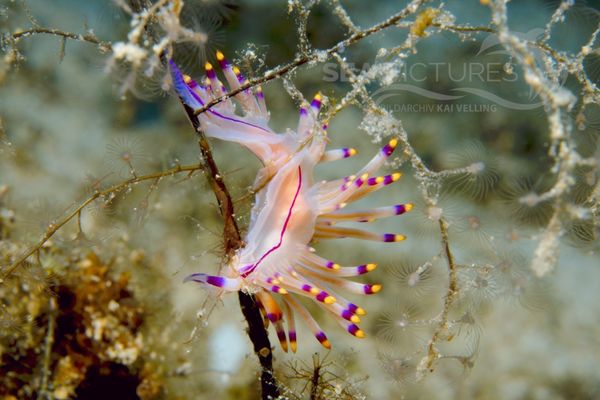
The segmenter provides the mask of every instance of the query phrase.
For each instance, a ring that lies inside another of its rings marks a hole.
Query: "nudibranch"
[[[259,158],[263,166],[255,181],[256,193],[245,243],[230,260],[223,277],[196,272],[184,280],[216,286],[226,291],[246,291],[255,295],[266,325],[273,323],[283,350],[296,351],[296,332],[294,316],[299,315],[325,349],[332,347],[326,335],[295,294],[312,300],[329,313],[352,335],[362,339],[366,334],[357,326],[365,310],[341,296],[338,291],[367,295],[380,292],[381,284],[364,284],[344,278],[362,275],[375,269],[375,264],[344,266],[316,254],[310,243],[316,239],[354,238],[384,242],[400,242],[406,236],[392,233],[378,234],[354,228],[337,226],[344,222],[370,222],[380,218],[400,215],[412,209],[410,203],[365,210],[346,210],[345,206],[398,180],[401,173],[379,176],[375,175],[395,149],[398,140],[392,139],[357,173],[331,181],[315,181],[314,170],[317,164],[346,158],[356,154],[356,149],[346,148],[325,151],[327,126],[318,119],[322,98],[318,93],[309,105],[301,107],[297,129],[279,135],[268,126],[269,116],[261,87],[240,91],[231,99],[221,102],[198,115],[201,129],[206,136],[239,143],[247,148]],[[199,83],[181,73],[174,62],[170,60],[170,70],[174,88],[183,103],[195,111],[214,99],[228,92],[210,63],[205,63],[206,77]],[[221,52],[217,52],[217,59],[230,90],[237,89],[247,81],[238,69],[227,61]],[[236,102],[242,109],[236,112]]]

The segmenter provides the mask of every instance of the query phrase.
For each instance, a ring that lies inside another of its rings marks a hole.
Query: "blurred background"
[[[539,279],[530,270],[532,254],[554,211],[552,201],[536,201],[557,179],[549,153],[548,120],[538,97],[525,82],[523,70],[490,31],[458,32],[447,26],[489,27],[491,19],[486,1],[429,2],[434,15],[420,33],[414,19],[369,37],[340,51],[355,73],[367,75],[370,98],[401,121],[413,149],[432,171],[464,168],[464,172],[439,179],[434,205],[424,202],[414,171],[400,151],[387,169],[404,173],[401,181],[364,200],[360,208],[412,201],[415,210],[403,217],[376,222],[373,231],[405,233],[409,239],[399,244],[371,243],[350,239],[316,242],[319,252],[349,265],[374,261],[380,267],[365,280],[384,284],[381,293],[360,300],[369,313],[362,324],[368,338],[358,341],[311,307],[329,335],[334,349],[325,352],[302,325],[299,329],[299,352],[293,355],[274,349],[275,372],[288,398],[458,399],[595,399],[600,397],[600,347],[598,181],[600,174],[600,110],[597,103],[578,101],[572,112],[574,150],[590,163],[575,170],[567,204],[574,211],[565,218],[555,271]],[[50,34],[31,34],[14,41],[14,34],[29,29],[52,28],[113,43],[126,42],[133,26],[125,2],[58,0],[0,1],[0,271],[6,272],[13,261],[68,215],[75,215],[10,277],[0,281],[0,394],[3,398],[258,399],[257,364],[235,294],[216,299],[210,290],[181,282],[191,272],[217,273],[223,253],[219,209],[201,169],[196,137],[177,98],[171,93],[166,69],[149,61],[141,66],[121,61],[105,46]],[[205,60],[216,64],[215,50],[221,50],[250,78],[293,60],[299,45],[300,9],[295,2],[187,0],[180,14],[180,24],[189,32],[172,41],[174,59],[187,74],[200,78]],[[366,163],[390,134],[355,105],[344,107],[329,123],[330,148],[352,146],[360,152],[355,158],[321,166],[317,175],[323,179],[346,176]],[[576,54],[589,44],[589,53],[578,60],[589,82],[597,86],[600,76],[598,42],[588,42],[600,24],[600,7],[594,2],[575,2],[553,26],[546,47],[560,54]],[[236,145],[211,140],[214,156],[234,199],[239,225],[245,230],[253,197],[247,195],[260,164],[250,153]],[[440,243],[439,216],[449,223],[449,241],[458,266],[460,293],[450,313],[435,372],[418,381],[417,366],[436,326],[448,286],[447,268]],[[307,99],[320,90],[326,98],[326,107],[335,107],[354,86],[336,61],[326,58],[303,66],[287,77]],[[349,29],[340,22],[338,1],[316,1],[309,13],[305,33],[313,49],[326,49],[345,39]],[[528,0],[509,4],[508,27],[518,37],[533,41],[540,39],[560,2]],[[263,86],[273,129],[279,132],[296,128],[298,105],[279,78]],[[365,29],[402,10],[406,1],[342,1],[342,6],[357,27]],[[580,99],[581,81],[568,74],[559,77],[562,87]],[[312,379],[317,366],[322,366],[318,390],[311,394]],[[547,48],[530,55],[535,62],[546,63]],[[176,171],[170,176],[139,178],[170,169]],[[97,198],[79,210],[83,201],[100,192]],[[393,53],[412,36],[419,39]]]

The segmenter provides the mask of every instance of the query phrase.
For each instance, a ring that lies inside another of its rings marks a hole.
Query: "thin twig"
[[[71,39],[73,40],[87,42],[98,45],[103,51],[112,51],[112,44],[109,42],[99,40],[95,35],[91,34],[78,34],[70,32],[66,32],[58,29],[50,28],[46,28],[40,27],[21,31],[13,33],[12,38],[18,41],[19,39],[37,34],[47,34],[61,37],[64,39]]]
[[[57,308],[56,298],[54,296],[50,296],[49,301],[48,324],[44,347],[44,354],[42,364],[42,377],[37,397],[38,400],[40,400],[51,397],[47,391],[48,383],[48,379],[50,372],[50,365],[55,332]]]
[[[313,355],[313,371],[311,379],[311,383],[310,400],[317,400],[318,398],[319,384],[321,380],[321,372],[322,364],[315,359],[315,355]]]
[[[472,26],[464,25],[466,26],[454,25],[450,25],[438,23],[433,22],[431,26],[439,28],[446,30],[458,32],[477,32],[496,33],[496,29],[486,26]]]
[[[435,345],[443,338],[443,334],[447,327],[449,311],[458,292],[458,284],[456,266],[453,255],[450,248],[448,234],[448,225],[444,218],[440,218],[439,223],[442,245],[448,266],[448,286],[443,308],[439,317],[439,321],[428,345],[428,352],[425,365],[426,369],[431,371],[435,360],[439,358],[439,352]]]
[[[0,283],[5,280],[29,257],[36,252],[40,250],[43,245],[60,229],[75,217],[79,215],[84,208],[100,197],[119,192],[129,187],[134,184],[145,181],[174,175],[183,172],[193,172],[203,169],[202,164],[193,164],[195,165],[181,166],[179,165],[171,169],[146,175],[135,177],[119,183],[101,191],[96,192],[81,203],[71,212],[66,216],[57,222],[50,225],[40,240],[26,251],[14,261],[2,275]]]

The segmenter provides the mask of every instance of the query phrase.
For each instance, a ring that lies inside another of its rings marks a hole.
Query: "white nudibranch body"
[[[412,209],[411,203],[366,210],[345,210],[346,205],[398,180],[400,173],[382,176],[374,175],[397,146],[397,139],[392,139],[357,173],[336,180],[315,182],[314,169],[317,164],[346,158],[356,154],[356,149],[346,148],[325,151],[327,126],[319,122],[318,117],[322,98],[318,93],[309,105],[301,108],[297,130],[279,135],[268,127],[269,116],[261,88],[243,90],[233,97],[243,110],[243,116],[238,115],[231,99],[223,101],[198,115],[201,130],[209,137],[236,142],[246,147],[260,159],[263,165],[255,182],[256,194],[244,247],[237,251],[227,270],[227,276],[217,276],[198,273],[190,275],[186,280],[215,286],[228,291],[244,290],[255,294],[265,320],[274,323],[282,349],[296,351],[296,332],[294,316],[299,315],[322,345],[329,349],[331,345],[325,334],[307,310],[293,295],[299,295],[315,301],[324,309],[334,315],[336,320],[352,335],[361,338],[366,335],[357,325],[365,311],[338,294],[338,290],[365,295],[376,293],[382,288],[379,284],[365,284],[345,279],[367,273],[376,268],[375,263],[343,267],[333,261],[318,256],[310,246],[314,239],[353,238],[386,242],[400,242],[406,237],[398,234],[378,234],[354,228],[340,227],[337,223],[350,222],[370,222],[377,219],[401,214]],[[180,72],[174,62],[170,60],[170,70],[175,90],[185,105],[194,111],[227,92],[210,63],[205,64],[206,78],[200,84]],[[238,69],[230,65],[221,53],[217,51],[217,58],[231,91],[238,88],[246,81]],[[287,324],[287,334],[283,324],[284,320]]]

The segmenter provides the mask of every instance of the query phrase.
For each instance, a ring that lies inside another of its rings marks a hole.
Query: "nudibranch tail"
[[[412,209],[412,203],[399,203],[390,206],[359,210],[346,209],[347,205],[399,180],[402,175],[398,172],[382,176],[376,175],[399,144],[394,137],[378,151],[363,168],[342,178],[316,183],[314,172],[316,164],[346,159],[356,155],[357,151],[350,147],[326,151],[327,124],[318,119],[325,98],[318,92],[311,102],[300,107],[297,132],[276,133],[268,125],[269,115],[261,87],[241,89],[248,82],[241,72],[219,51],[215,56],[225,81],[220,80],[213,64],[205,63],[206,76],[197,82],[182,73],[173,61],[169,62],[174,89],[184,104],[196,113],[201,129],[206,136],[238,143],[253,152],[264,165],[255,182],[256,192],[247,234],[244,239],[246,245],[231,258],[227,278],[199,273],[190,275],[186,280],[217,287],[227,291],[244,290],[254,294],[266,326],[273,325],[282,349],[297,352],[297,334],[295,316],[299,316],[322,346],[329,349],[331,344],[325,333],[300,300],[316,304],[335,319],[348,333],[358,338],[366,337],[358,325],[366,313],[364,309],[346,299],[339,292],[355,295],[373,295],[382,289],[381,283],[366,284],[346,279],[361,276],[376,269],[376,264],[372,263],[345,266],[317,255],[310,245],[313,240],[350,238],[390,243],[404,240],[405,236],[398,233],[376,233],[340,225],[349,222],[368,223],[379,219],[402,215]],[[239,91],[230,99],[221,98],[230,90]],[[205,106],[216,99],[223,101],[205,110]]]

